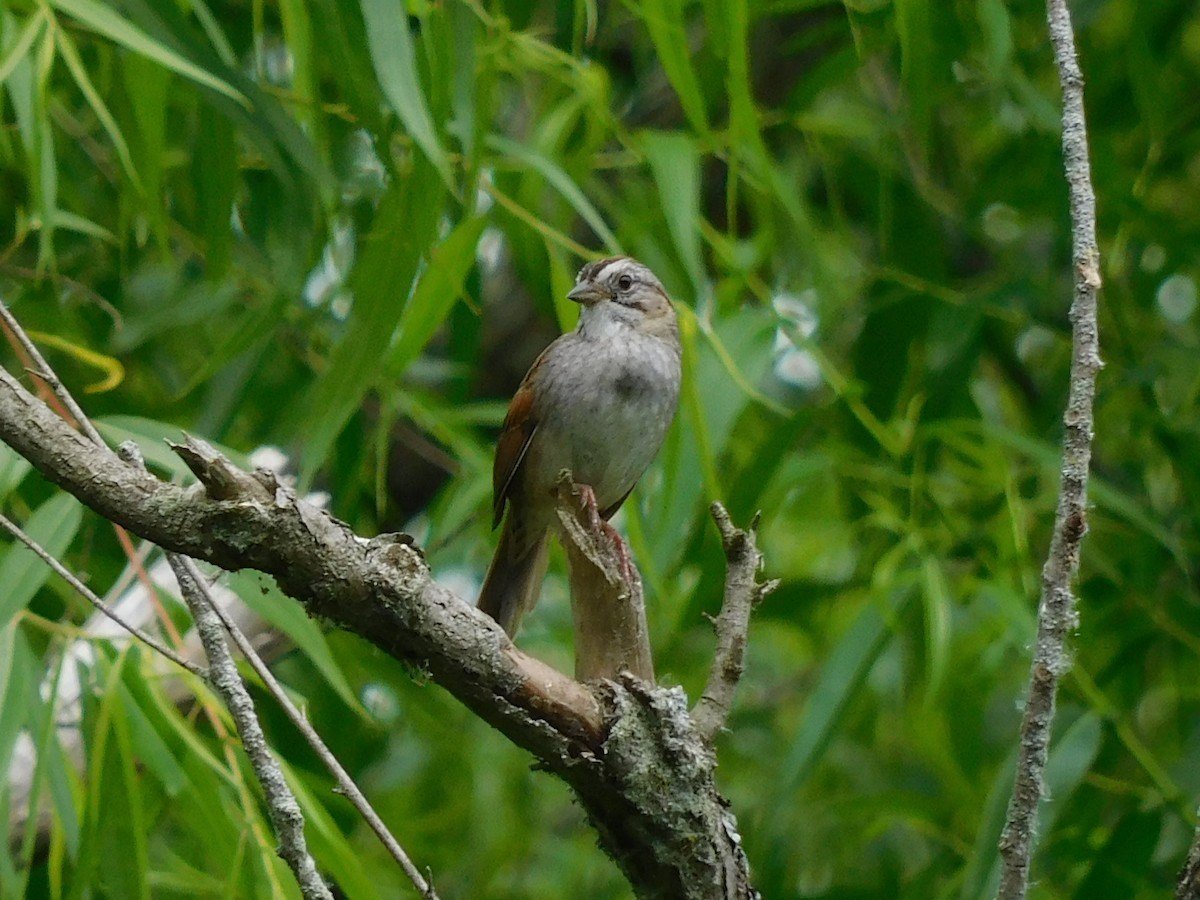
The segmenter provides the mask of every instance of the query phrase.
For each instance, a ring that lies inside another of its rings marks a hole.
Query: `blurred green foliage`
[[[572,313],[562,298],[585,254],[627,251],[655,268],[681,307],[688,372],[680,415],[662,454],[620,519],[646,578],[659,671],[695,696],[705,675],[724,566],[705,505],[721,498],[742,523],[760,509],[768,575],[784,579],[753,621],[749,667],[721,753],[720,780],[739,818],[757,885],[767,897],[983,897],[991,895],[1055,493],[1069,348],[1070,242],[1058,136],[1058,91],[1040,3],[993,0],[632,0],[628,3],[392,0],[8,0],[0,19],[0,291],[64,377],[113,436],[140,436],[156,469],[177,466],[157,441],[185,429],[244,452],[274,444],[361,534],[405,527],[426,544],[436,574],[470,597],[489,555],[490,445],[516,379]],[[1193,569],[1200,504],[1197,332],[1200,8],[1161,0],[1080,0],[1074,8],[1087,100],[1105,278],[1092,508],[1079,588],[1082,626],[1063,690],[1031,897],[1163,897],[1185,855],[1200,787],[1200,613]],[[81,771],[60,750],[46,698],[88,608],[19,550],[0,559],[0,769],[23,731],[41,749],[32,802],[53,811],[44,845],[22,835],[0,858],[0,895],[149,897],[293,895],[244,764],[196,710],[178,711],[140,652],[99,644],[83,675]],[[345,634],[323,635],[246,575],[234,585],[296,643],[276,668],[444,897],[623,897],[628,891],[562,786],[416,674]],[[262,714],[306,807],[318,862],[353,898],[404,896],[400,875],[267,700]],[[0,482],[6,507],[103,593],[127,565],[113,532],[3,453]],[[529,651],[570,670],[569,617],[558,577],[520,640]],[[18,800],[0,787],[6,819]]]

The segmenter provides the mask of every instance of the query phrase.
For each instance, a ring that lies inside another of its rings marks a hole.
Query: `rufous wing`
[[[542,362],[543,357],[539,357],[526,375],[511,401],[497,444],[493,467],[494,511],[493,529],[499,525],[503,517],[505,504],[516,481],[533,439],[538,424],[535,409],[532,381]]]

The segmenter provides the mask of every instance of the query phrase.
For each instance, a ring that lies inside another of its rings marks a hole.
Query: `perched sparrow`
[[[659,280],[646,266],[622,255],[584,265],[568,297],[582,305],[577,329],[556,339],[533,363],[511,402],[497,446],[494,471],[494,528],[503,518],[506,501],[510,508],[477,605],[513,636],[523,615],[536,605],[547,564],[549,531],[555,517],[554,485],[561,470],[569,468],[577,484],[591,486],[600,515],[606,520],[617,511],[657,452],[676,410],[681,382],[681,351],[675,312]]]

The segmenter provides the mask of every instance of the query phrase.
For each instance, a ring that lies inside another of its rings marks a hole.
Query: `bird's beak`
[[[567,298],[586,306],[594,304],[604,299],[608,299],[608,293],[598,285],[590,282],[578,283],[567,295]]]

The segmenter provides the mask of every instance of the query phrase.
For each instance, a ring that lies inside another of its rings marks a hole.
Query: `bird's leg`
[[[593,532],[602,533],[608,536],[616,553],[618,566],[622,579],[628,584],[640,583],[640,577],[632,562],[627,544],[617,530],[601,517],[593,489],[588,484],[577,484],[579,493],[589,517],[589,526]]]

